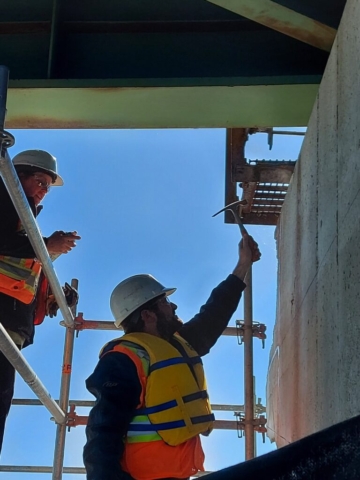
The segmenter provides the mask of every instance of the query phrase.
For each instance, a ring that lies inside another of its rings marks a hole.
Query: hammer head
[[[234,214],[235,217],[235,211],[237,216],[238,214],[238,206],[241,205],[246,205],[248,201],[244,200],[240,200],[229,204],[223,208],[213,215],[213,217],[217,216],[219,214],[224,211],[229,210],[231,210]]]
[[[213,217],[226,210],[230,210],[233,214],[234,218],[240,229],[240,231],[242,235],[247,233],[247,231],[242,222],[240,216],[238,212],[238,206],[247,204],[247,200],[240,200],[235,202],[234,202],[226,206],[222,209],[213,215]]]

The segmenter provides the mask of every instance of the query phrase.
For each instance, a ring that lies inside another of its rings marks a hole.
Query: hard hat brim
[[[63,186],[64,184],[64,182],[62,178],[59,174],[56,174],[56,179],[54,183],[52,183],[52,186]]]
[[[163,290],[163,294],[164,292],[166,296],[168,296],[172,294],[176,291],[176,288],[166,288]]]

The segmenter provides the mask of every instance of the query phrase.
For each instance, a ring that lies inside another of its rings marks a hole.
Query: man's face
[[[153,309],[157,317],[157,321],[156,325],[160,337],[166,340],[169,340],[182,324],[182,322],[175,313],[177,305],[169,301],[167,297],[163,297],[157,301]]]
[[[41,172],[37,172],[29,176],[20,173],[19,176],[20,182],[24,190],[26,196],[31,198],[34,200],[35,206],[39,205],[40,203],[48,192],[51,186],[52,182],[51,176],[45,173]]]

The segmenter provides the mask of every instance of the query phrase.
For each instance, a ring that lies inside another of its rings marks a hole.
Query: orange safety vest
[[[0,255],[0,292],[12,297],[26,304],[30,304],[33,300],[36,294],[39,282],[41,271],[41,263],[35,259],[25,259],[2,255]]]
[[[176,334],[175,337],[182,346],[188,359],[195,367],[196,381],[186,365],[186,360],[169,342],[144,333],[135,333],[122,336],[119,343],[114,345],[112,351],[126,354],[134,362],[142,388],[140,400],[136,413],[129,426],[129,431],[126,437],[124,453],[121,462],[122,468],[136,480],[150,480],[162,478],[186,478],[194,475],[199,471],[204,471],[204,455],[198,433],[208,434],[211,429],[213,417],[207,397],[205,380],[199,356],[186,341]],[[174,400],[163,403],[165,398],[174,396]],[[144,357],[143,347],[148,352],[149,357]],[[190,419],[194,415],[196,420],[193,426]],[[187,425],[176,425],[184,422]]]

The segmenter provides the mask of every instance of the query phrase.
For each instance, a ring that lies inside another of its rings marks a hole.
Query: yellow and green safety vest
[[[0,255],[0,292],[10,296],[26,304],[30,304],[33,300],[36,294],[37,289],[41,272],[41,263],[35,259],[25,259],[2,255]]]
[[[127,443],[133,443],[155,441],[162,439],[169,445],[176,446],[199,434],[209,434],[213,427],[214,415],[212,414],[206,386],[206,382],[201,358],[193,348],[179,335],[174,336],[181,352],[168,342],[156,336],[144,333],[131,333],[120,338],[121,342],[114,347],[113,351],[120,351],[127,354],[134,362],[137,367],[139,378],[142,384],[142,401],[130,424],[127,435]],[[148,356],[143,356],[145,350]]]

